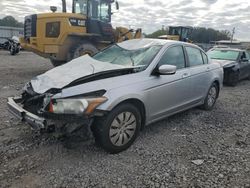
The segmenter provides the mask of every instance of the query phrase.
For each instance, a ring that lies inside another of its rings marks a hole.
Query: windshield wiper
[[[219,58],[210,58],[213,59],[221,60],[230,61],[236,61],[232,59],[227,59]]]
[[[132,64],[133,67],[135,64],[134,59],[133,61],[132,55],[128,56],[130,57]]]
[[[110,63],[112,64],[118,57],[117,57],[113,59]]]

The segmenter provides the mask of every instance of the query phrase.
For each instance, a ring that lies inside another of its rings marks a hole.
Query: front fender
[[[135,94],[126,94],[122,93],[124,94],[118,96],[117,93],[111,93],[113,94],[107,93],[105,95],[108,99],[108,100],[97,108],[97,109],[106,111],[110,111],[116,107],[118,105],[123,102],[127,100],[132,100],[130,99],[137,100],[138,100],[144,104],[145,104],[144,101],[145,100],[143,96],[139,94],[133,93]]]
[[[239,65],[236,63],[232,63],[225,65],[223,68],[225,71],[230,70],[234,71],[238,71],[239,69]]]

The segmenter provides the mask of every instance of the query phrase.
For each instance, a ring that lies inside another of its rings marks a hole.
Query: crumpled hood
[[[85,76],[104,71],[119,69],[123,68],[127,68],[127,67],[119,65],[112,64],[107,62],[103,62],[96,60],[92,58],[88,55],[84,55],[69,62],[61,66],[52,69],[43,74],[40,75],[36,77],[31,80],[31,84],[35,92],[41,94],[53,88],[60,89],[64,87],[74,81]]]
[[[227,65],[237,63],[235,61],[227,60],[222,60],[212,59],[212,62],[217,63],[218,63],[223,67]]]

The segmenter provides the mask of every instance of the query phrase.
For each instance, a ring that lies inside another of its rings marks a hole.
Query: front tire
[[[137,137],[141,127],[141,115],[139,110],[133,105],[128,103],[129,104],[122,104],[118,106],[114,109],[106,116],[102,118],[97,118],[94,123],[92,129],[94,135],[97,143],[105,150],[110,153],[118,153],[130,147]]]
[[[17,47],[15,52],[17,55],[20,51],[20,47]]]
[[[239,72],[238,71],[234,73],[231,74],[233,75],[230,75],[230,78],[228,83],[229,85],[234,87],[238,84],[239,80]]]
[[[13,45],[11,45],[10,50],[10,54],[14,56],[16,53],[16,47]]]
[[[217,84],[215,83],[213,83],[209,89],[209,90],[205,99],[204,104],[200,107],[203,107],[201,108],[208,111],[212,110],[215,104],[219,94],[219,89]]]

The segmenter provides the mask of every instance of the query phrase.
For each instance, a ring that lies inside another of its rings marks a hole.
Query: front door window
[[[185,59],[182,46],[173,46],[175,47],[170,47],[165,53],[162,57],[160,61],[159,62],[159,66],[167,64],[169,65],[173,65],[177,67],[177,69],[181,69],[185,67]]]

